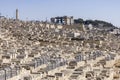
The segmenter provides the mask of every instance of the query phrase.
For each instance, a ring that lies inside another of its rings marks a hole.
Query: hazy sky
[[[113,23],[115,25],[120,26],[120,0],[0,0],[0,12],[2,15],[15,18],[15,9],[17,8],[19,9],[19,13],[20,19],[28,20],[26,19],[33,20],[46,20],[46,18],[49,19],[51,17],[58,16],[62,16],[66,15],[70,16],[74,16],[74,18],[80,18],[78,17],[85,19],[95,19],[104,20]]]

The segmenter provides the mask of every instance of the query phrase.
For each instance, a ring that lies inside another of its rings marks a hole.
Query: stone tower
[[[18,20],[18,9],[16,9],[16,20]]]

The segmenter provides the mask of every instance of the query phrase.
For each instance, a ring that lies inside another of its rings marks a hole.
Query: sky
[[[101,20],[109,22],[113,24],[118,27],[120,27],[120,0],[0,0],[0,11],[1,15],[11,18],[15,18],[15,10],[18,9],[19,11],[19,19],[26,20],[44,20],[48,19],[52,17],[61,16],[66,16],[64,15],[70,16],[74,16],[74,18],[82,18],[86,20],[87,19],[97,20]]]

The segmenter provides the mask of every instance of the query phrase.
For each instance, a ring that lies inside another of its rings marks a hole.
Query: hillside
[[[116,26],[115,26],[111,23],[105,21],[97,20],[84,20],[81,18],[77,18],[79,19],[76,19],[73,21],[77,24],[83,24],[87,25],[92,24],[93,26],[94,27],[102,29],[108,29],[109,30],[117,28]]]

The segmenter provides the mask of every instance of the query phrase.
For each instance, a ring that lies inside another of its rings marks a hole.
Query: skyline
[[[14,0],[10,1],[6,0],[1,0],[0,7],[0,11],[1,15],[6,16],[10,18],[15,18],[15,10],[18,9],[19,11],[19,18],[23,20],[45,20],[55,16],[63,16],[65,15],[70,16],[74,16],[74,18],[82,18],[86,20],[87,19],[97,20],[101,20],[109,22],[113,24],[118,27],[120,27],[120,23],[119,21],[120,17],[119,13],[120,14],[119,8],[120,6],[120,1],[118,0],[100,0],[101,1],[93,0],[89,0],[91,1],[85,0],[75,0],[77,1],[69,0],[37,0],[36,1],[30,0],[20,0],[22,1]]]

